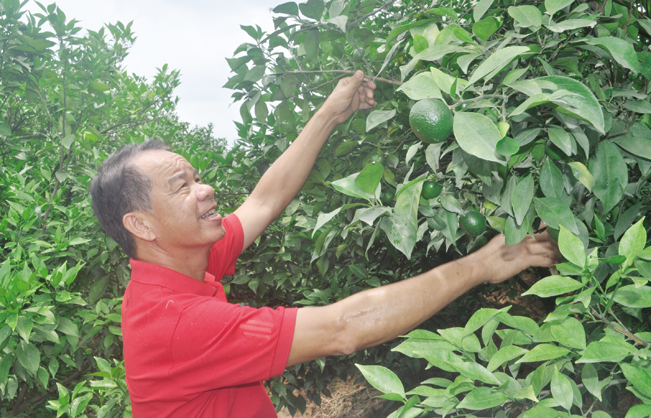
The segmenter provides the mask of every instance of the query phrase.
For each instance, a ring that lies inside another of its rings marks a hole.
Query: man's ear
[[[130,212],[125,214],[122,219],[124,227],[134,236],[145,241],[152,241],[156,239],[156,235],[146,215],[141,212],[138,211],[134,212]]]

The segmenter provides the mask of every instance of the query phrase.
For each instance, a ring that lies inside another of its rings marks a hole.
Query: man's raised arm
[[[340,80],[336,88],[323,105],[315,114],[292,144],[265,173],[249,197],[235,212],[241,222],[244,232],[244,250],[262,233],[269,224],[279,217],[307,180],[319,153],[328,137],[337,125],[347,120],[356,110],[372,108],[375,104],[373,97],[374,82],[363,83],[363,72],[357,71],[354,76]]]

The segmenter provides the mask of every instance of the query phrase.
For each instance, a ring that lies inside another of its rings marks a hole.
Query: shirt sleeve
[[[263,308],[257,309],[228,303],[209,298],[205,298],[189,307],[182,312],[172,338],[171,349],[173,365],[170,371],[170,377],[177,378],[181,381],[188,381],[182,376],[192,376],[190,389],[198,391],[228,387],[257,382],[282,374],[286,366],[290,351],[294,333],[297,308]]]
[[[224,237],[214,244],[210,252],[207,272],[213,275],[218,280],[225,276],[234,274],[236,262],[242,251],[244,240],[244,234],[240,221],[235,214],[230,214],[222,219],[222,224],[225,231]]]

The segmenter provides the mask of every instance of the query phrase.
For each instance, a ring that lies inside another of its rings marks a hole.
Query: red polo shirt
[[[205,281],[201,282],[167,268],[131,259],[132,275],[122,304],[122,325],[126,374],[134,418],[193,417],[277,417],[274,409],[261,381],[282,374],[288,359],[295,326],[296,309],[268,308],[256,309],[228,303],[220,279],[225,275],[234,273],[235,263],[243,247],[243,230],[235,214],[222,219],[226,234],[211,250]]]

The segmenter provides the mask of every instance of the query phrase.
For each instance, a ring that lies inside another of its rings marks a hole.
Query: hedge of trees
[[[626,416],[648,416],[651,409],[651,368],[647,355],[651,337],[646,309],[651,307],[651,253],[648,242],[651,159],[651,51],[649,2],[550,0],[520,3],[498,0],[436,2],[355,0],[288,2],[273,8],[275,32],[265,34],[259,27],[241,26],[252,37],[227,60],[234,74],[226,84],[240,104],[239,139],[233,147],[213,137],[210,127],[192,129],[174,115],[179,74],[163,65],[153,81],[129,74],[121,64],[135,38],[129,25],[118,23],[87,33],[53,4],[33,16],[23,11],[19,0],[0,1],[0,246],[0,416],[131,416],[121,353],[120,302],[129,277],[127,258],[101,231],[91,211],[87,188],[99,163],[122,145],[160,136],[185,156],[216,189],[222,213],[233,211],[323,101],[337,80],[359,68],[378,84],[375,111],[359,113],[333,133],[302,192],[275,224],[241,258],[237,274],[224,281],[231,301],[256,306],[328,304],[363,289],[397,281],[474,250],[494,234],[502,231],[515,244],[544,221],[557,237],[566,260],[555,274],[536,272],[543,278],[527,292],[546,299],[546,317],[538,322],[502,309],[481,309],[475,313],[455,304],[446,312],[466,326],[451,327],[436,318],[400,341],[345,357],[323,359],[289,368],[284,375],[268,382],[274,403],[293,412],[304,410],[306,398],[318,403],[332,378],[361,374],[395,403],[393,416],[606,416],[617,408],[617,398],[629,390],[637,400]],[[419,99],[442,99],[454,113],[454,134],[441,143],[427,144],[417,139],[409,127],[409,110]],[[476,209],[486,217],[490,230],[474,238],[458,228],[459,216]],[[428,200],[419,196],[425,180],[434,180],[444,188],[440,196]],[[479,288],[466,298],[477,305],[487,288]],[[508,131],[500,132],[497,122],[508,123]]]

